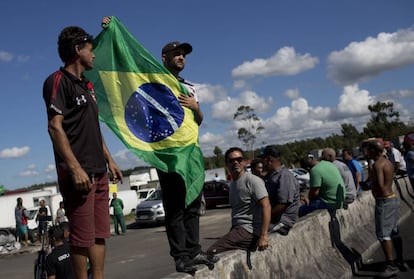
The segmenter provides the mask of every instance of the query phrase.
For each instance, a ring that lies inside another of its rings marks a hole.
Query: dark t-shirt
[[[37,216],[39,223],[39,229],[42,233],[44,228],[44,227],[47,222],[44,218],[43,220],[44,217],[48,215],[48,211],[47,207],[40,207],[38,211],[38,216]]]
[[[56,275],[56,279],[75,279],[75,275],[71,263],[69,248],[69,246],[66,242],[65,244],[55,247],[51,253],[47,256],[46,261],[46,269],[48,276]]]
[[[84,77],[80,80],[62,68],[60,70],[52,74],[45,80],[43,88],[43,97],[46,105],[48,117],[50,118],[56,115],[62,115],[64,118],[62,125],[74,154],[84,170],[89,174],[106,172],[106,162],[104,157],[101,133],[98,117],[98,109],[95,98],[95,93],[92,84]],[[57,166],[66,169],[66,164],[55,150],[55,158]]]
[[[284,204],[288,205],[285,211],[281,214],[280,218],[274,219],[273,218],[272,222],[276,223],[280,222],[289,227],[292,227],[295,223],[297,219],[299,207],[300,193],[299,184],[297,180],[294,176],[285,166],[281,166],[281,168],[270,175],[266,180],[266,188],[269,194],[269,198],[272,208],[279,204]]]
[[[43,216],[47,216],[48,215],[48,211],[47,207],[40,207],[38,211],[39,215]]]

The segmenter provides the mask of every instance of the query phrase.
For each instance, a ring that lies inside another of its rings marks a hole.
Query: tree
[[[367,106],[371,113],[371,118],[364,129],[364,134],[368,137],[380,137],[388,140],[396,138],[406,130],[406,125],[399,120],[399,112],[394,111],[394,104],[391,102],[383,103],[385,102],[377,102],[376,104]]]
[[[239,107],[234,115],[234,120],[241,121],[244,127],[239,128],[238,133],[238,137],[242,142],[242,143],[246,148],[249,151],[253,153],[253,149],[256,139],[256,135],[260,134],[264,129],[259,118],[254,111],[254,109],[249,106],[243,105]]]
[[[343,146],[351,147],[359,146],[361,141],[361,136],[356,127],[351,124],[346,123],[342,123],[344,124],[341,124],[341,130],[343,137]]]

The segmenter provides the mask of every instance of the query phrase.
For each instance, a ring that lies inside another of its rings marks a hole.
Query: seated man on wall
[[[356,195],[356,188],[352,173],[348,166],[344,163],[336,159],[336,152],[331,148],[325,148],[322,152],[322,159],[333,163],[338,169],[345,184],[346,194],[345,200],[344,203],[344,208],[347,208],[349,204],[350,204],[355,201]]]
[[[260,156],[263,160],[264,168],[267,173],[265,180],[266,188],[269,194],[269,197],[272,208],[271,215],[271,223],[274,224],[271,229],[271,232],[276,232],[283,235],[287,235],[289,231],[296,221],[298,216],[299,203],[300,199],[300,190],[298,180],[294,177],[293,173],[286,168],[281,159],[281,153],[272,146],[266,146]]]
[[[308,194],[308,198],[303,199],[304,204],[299,209],[299,217],[303,216],[315,210],[322,209],[327,209],[331,211],[342,208],[346,192],[343,180],[337,168],[333,163],[326,161],[319,161],[312,155],[308,155],[300,161],[302,168],[307,169],[310,173],[310,189]]]
[[[358,161],[353,158],[353,153],[352,149],[344,149],[342,153],[342,156],[346,165],[348,166],[352,173],[357,191],[358,192],[362,191],[361,185],[362,184],[360,183],[365,181],[364,177],[364,173],[362,168]]]
[[[263,180],[257,176],[246,171],[246,162],[242,150],[237,147],[232,147],[225,152],[225,161],[233,179],[230,189],[229,197],[231,206],[232,226],[230,231],[210,246],[207,251],[209,257],[222,252],[230,250],[240,249],[250,251],[258,248],[259,252],[268,248],[268,232],[270,220],[271,208],[267,192]]]

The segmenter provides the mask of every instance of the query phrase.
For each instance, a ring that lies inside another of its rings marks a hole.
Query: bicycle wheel
[[[35,262],[34,271],[34,278],[37,279],[47,279],[46,266],[46,255],[45,251],[42,250],[38,252],[38,257]]]

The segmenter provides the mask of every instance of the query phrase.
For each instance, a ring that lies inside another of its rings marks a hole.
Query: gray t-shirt
[[[262,213],[261,207],[258,202],[263,198],[268,196],[264,183],[262,179],[248,172],[245,173],[231,184],[229,197],[232,210],[232,227],[241,226],[249,232],[259,236],[261,232],[262,218],[261,219]]]
[[[278,204],[288,204],[288,206],[283,214],[276,220],[272,219],[272,223],[276,224],[280,222],[289,227],[292,227],[295,223],[297,219],[298,215],[300,196],[300,188],[299,184],[297,180],[294,176],[285,166],[281,166],[279,170],[271,174],[266,180],[266,187],[269,194],[269,197],[272,208]]]
[[[336,160],[332,162],[338,169],[344,181],[346,190],[346,198],[349,199],[355,199],[356,195],[356,188],[352,173],[348,166],[344,163],[338,160]]]

